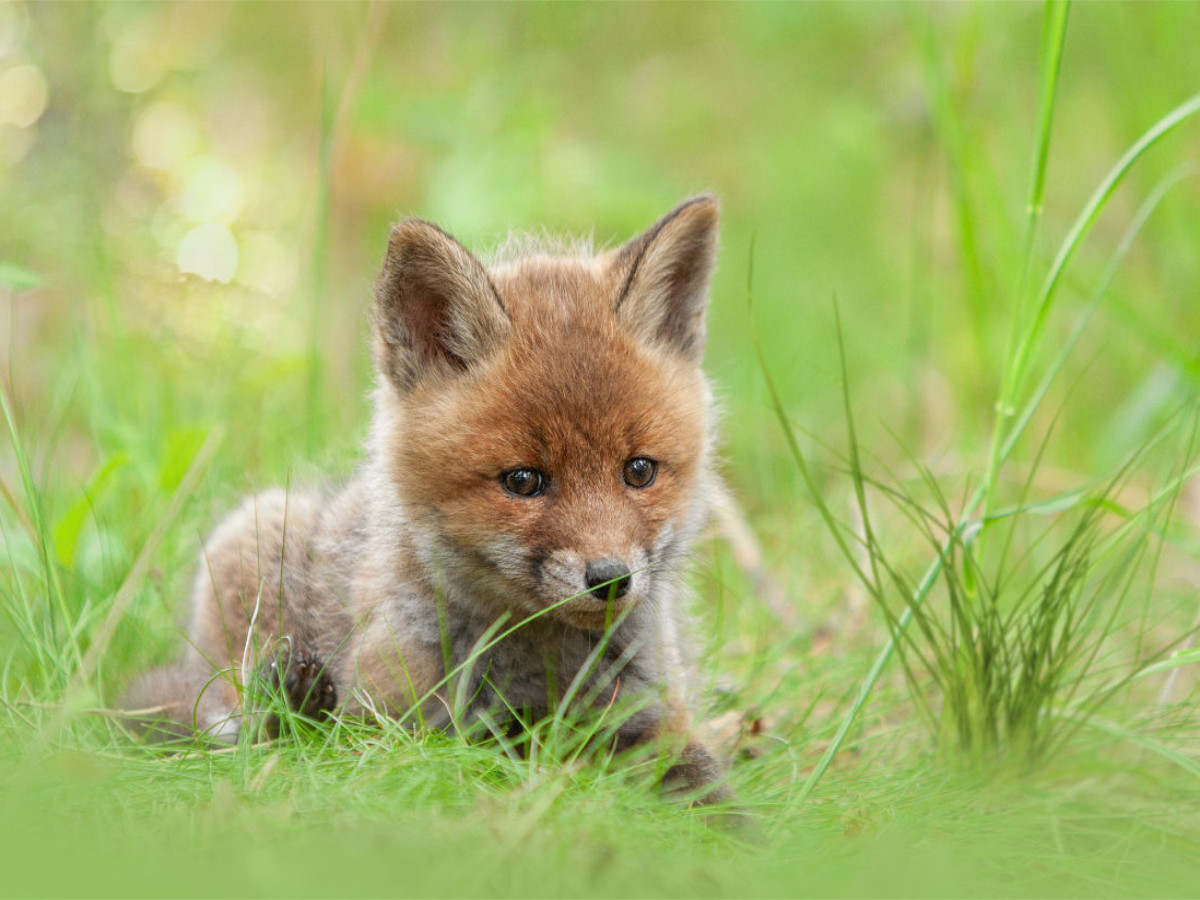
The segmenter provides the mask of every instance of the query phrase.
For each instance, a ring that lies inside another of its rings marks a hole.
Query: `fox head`
[[[469,596],[523,613],[542,611],[579,628],[599,628],[625,608],[661,593],[655,588],[677,577],[679,560],[704,517],[712,416],[710,390],[699,366],[705,342],[705,309],[717,242],[718,203],[701,195],[678,205],[647,231],[615,250],[593,255],[530,254],[487,267],[448,234],[428,222],[409,219],[394,227],[375,294],[374,356],[380,374],[373,451],[396,491],[405,519],[424,542],[436,579],[459,586]]]

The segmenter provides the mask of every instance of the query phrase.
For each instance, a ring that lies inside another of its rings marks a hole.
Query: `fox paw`
[[[268,696],[282,694],[291,710],[309,719],[317,719],[333,711],[337,703],[337,689],[323,662],[316,658],[303,656],[285,656],[264,661],[259,670],[258,679]],[[272,737],[278,736],[281,722],[278,716],[270,713],[264,720],[266,731]]]

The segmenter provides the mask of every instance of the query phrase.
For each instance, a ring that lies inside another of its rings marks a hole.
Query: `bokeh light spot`
[[[183,273],[195,274],[208,280],[227,283],[232,280],[237,270],[239,253],[236,240],[224,225],[217,223],[206,223],[190,230],[183,238],[179,245],[176,257],[178,268]]]
[[[298,268],[295,254],[273,235],[261,232],[245,235],[242,245],[242,260],[238,272],[238,281],[245,286],[269,296],[283,296],[289,293],[297,284]]]
[[[15,126],[6,124],[0,124],[0,164],[12,166],[20,162],[29,152],[35,140],[37,131],[33,128],[19,128]]]
[[[0,2],[0,57],[13,53],[21,44],[27,29],[27,17],[22,6],[12,2]]]
[[[147,167],[162,170],[172,170],[195,154],[200,144],[200,134],[193,113],[183,105],[172,102],[163,101],[150,104],[137,117],[133,126],[131,142],[134,156],[138,162]]]
[[[109,57],[109,73],[114,86],[126,93],[142,93],[156,86],[170,70],[170,48],[151,27],[131,29],[121,34],[113,44]]]
[[[32,63],[11,67],[0,74],[0,124],[11,124],[23,129],[36,123],[46,109],[49,93],[47,82],[40,69]]]
[[[215,157],[207,156],[196,161],[188,175],[182,192],[181,203],[185,215],[193,221],[205,222],[218,221],[228,224],[236,220],[243,207],[244,195],[241,179],[233,168]]]

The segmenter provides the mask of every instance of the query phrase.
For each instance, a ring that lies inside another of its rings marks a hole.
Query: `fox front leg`
[[[264,695],[263,699],[282,696],[290,710],[310,719],[318,719],[333,712],[337,705],[338,693],[333,680],[325,664],[317,658],[303,653],[292,653],[290,646],[284,651],[272,654],[259,665],[254,681]],[[260,721],[266,737],[275,738],[280,735],[282,722],[275,712],[267,712]]]
[[[695,741],[689,741],[664,776],[662,783],[668,794],[677,794],[688,797],[692,803],[705,806],[729,803],[735,798],[725,782],[725,772],[708,748]]]
[[[667,757],[667,766],[661,780],[662,787],[668,795],[687,800],[691,804],[706,806],[724,804],[732,801],[734,797],[727,785],[725,768],[709,748],[688,734],[691,729],[683,727],[685,723],[676,715],[674,725],[661,720],[647,726],[639,715],[619,732],[616,745],[619,751],[641,746],[657,746]]]

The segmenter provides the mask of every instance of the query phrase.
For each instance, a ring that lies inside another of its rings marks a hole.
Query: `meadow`
[[[0,895],[821,896],[1195,896],[1200,890],[1200,482],[1200,68],[1198,4],[73,4],[0,2],[0,660]],[[371,381],[368,310],[390,223],[410,214],[436,221],[472,249],[497,245],[511,229],[587,235],[612,246],[700,189],[721,197],[722,239],[705,364],[722,405],[722,471],[762,551],[748,564],[719,528],[697,548],[694,615],[710,725],[733,760],[729,778],[748,826],[728,827],[660,796],[648,767],[614,765],[558,728],[533,753],[441,733],[323,723],[273,742],[167,752],[134,741],[111,711],[128,679],[180,647],[186,598],[203,536],[242,495],[278,484],[335,484],[361,460]]]

